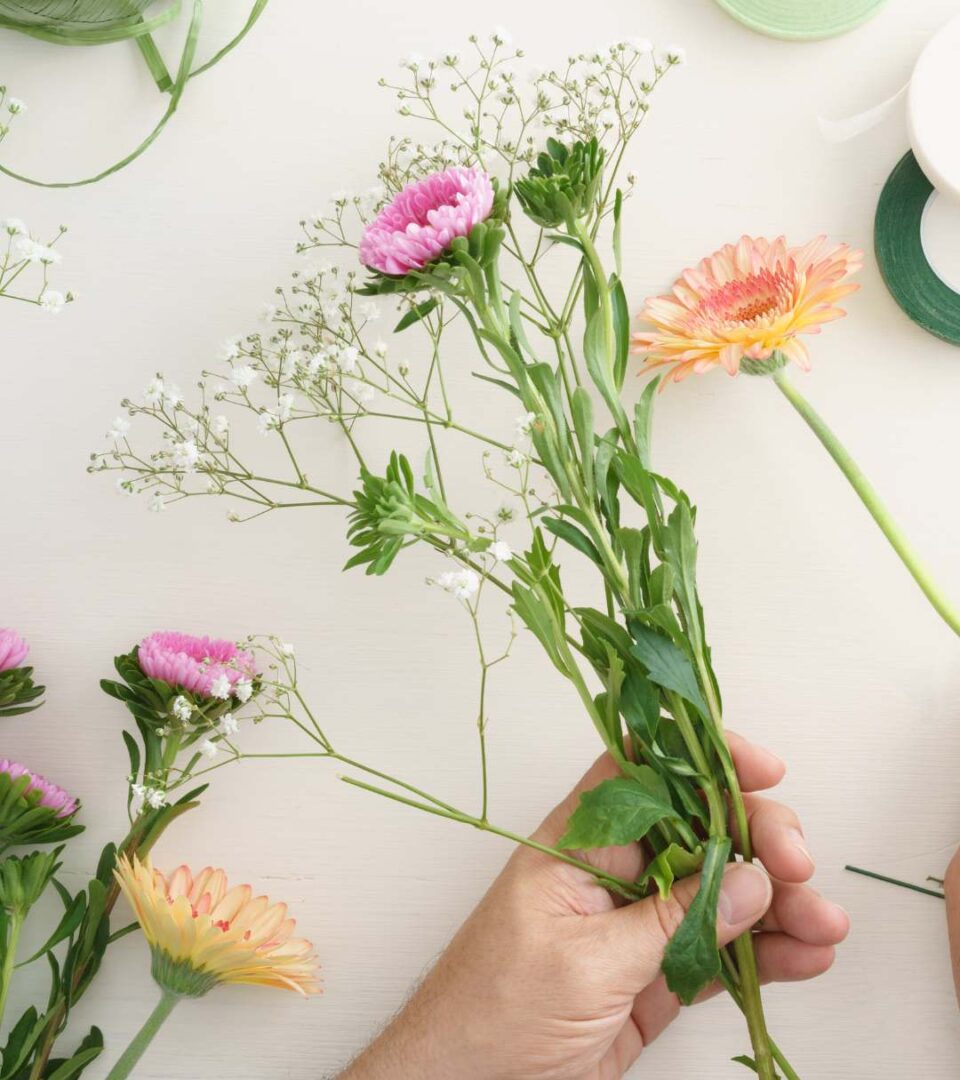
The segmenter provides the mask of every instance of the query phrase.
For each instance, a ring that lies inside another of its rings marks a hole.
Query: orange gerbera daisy
[[[778,354],[805,369],[810,366],[807,348],[798,335],[819,333],[822,324],[842,317],[847,313],[835,303],[860,287],[846,280],[862,266],[864,254],[844,244],[831,246],[823,235],[801,247],[788,247],[783,236],[773,241],[745,236],[736,245],[729,244],[681,275],[671,294],[649,299],[639,317],[655,328],[632,335],[635,351],[645,355],[648,368],[671,366],[667,381],[678,381],[693,373],[703,373],[719,365],[735,376],[745,362],[763,363]]]
[[[271,904],[266,896],[255,897],[249,884],[229,888],[224,871],[208,867],[194,875],[187,866],[181,866],[168,876],[152,868],[149,858],[142,862],[120,857],[114,874],[120,887],[132,906],[153,954],[153,976],[163,989],[179,996],[200,996],[219,983],[249,983],[294,990],[306,995],[320,992],[316,955],[310,941],[292,937],[296,924],[282,903]]]

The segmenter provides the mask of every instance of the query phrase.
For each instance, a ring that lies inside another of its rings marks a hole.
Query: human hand
[[[955,986],[958,999],[960,1003],[960,849],[954,856],[947,870],[944,880],[944,891],[946,899],[947,920]]]
[[[677,883],[668,902],[655,896],[628,905],[599,886],[589,873],[525,846],[516,852],[405,1007],[378,1039],[342,1075],[341,1080],[389,1080],[414,1076],[424,1080],[612,1080],[623,1075],[640,1054],[677,1016],[680,1006],[659,972],[664,950],[697,892],[698,877]],[[846,913],[803,884],[815,871],[796,816],[791,809],[751,793],[746,798],[755,852],[771,876],[752,865],[731,865],[724,878],[719,907],[718,944],[725,945],[763,919],[757,938],[758,963],[764,981],[806,980],[827,971],[849,927]],[[785,766],[772,754],[732,734],[729,739],[743,791],[754,792],[774,787],[782,778]],[[604,754],[533,835],[538,843],[556,845],[582,792],[619,773],[613,760]],[[581,856],[602,871],[633,881],[643,870],[643,855],[639,844],[588,852]]]

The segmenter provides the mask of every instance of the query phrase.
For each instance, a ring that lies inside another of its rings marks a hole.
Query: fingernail
[[[764,913],[769,905],[772,889],[768,876],[755,865],[740,863],[731,866],[724,876],[718,901],[718,912],[723,921],[729,926],[735,926],[747,922],[754,922]]]
[[[787,829],[787,834],[791,843],[806,859],[810,863],[811,868],[815,868],[815,863],[813,857],[808,848],[804,837],[800,830],[794,827]]]

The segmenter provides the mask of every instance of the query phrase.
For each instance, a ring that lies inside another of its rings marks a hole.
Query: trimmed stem
[[[960,613],[943,594],[874,489],[853,458],[820,416],[801,394],[782,369],[773,374],[773,380],[787,399],[808,425],[843,473],[915,581],[936,611],[956,634],[960,634]]]
[[[158,1003],[107,1076],[107,1080],[123,1080],[130,1075],[161,1027],[180,1000],[178,996],[164,990]]]
[[[0,967],[0,1023],[3,1018],[7,999],[14,971],[17,948],[25,916],[21,911],[9,912],[9,935],[7,940],[4,944],[4,953],[2,963]]]

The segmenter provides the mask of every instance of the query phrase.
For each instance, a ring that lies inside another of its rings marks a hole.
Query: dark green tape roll
[[[949,287],[933,270],[922,247],[921,226],[923,212],[934,189],[911,150],[900,160],[885,185],[878,204],[875,222],[875,249],[880,269],[886,284],[898,304],[913,321],[931,333],[951,343],[960,345],[960,295]]]

